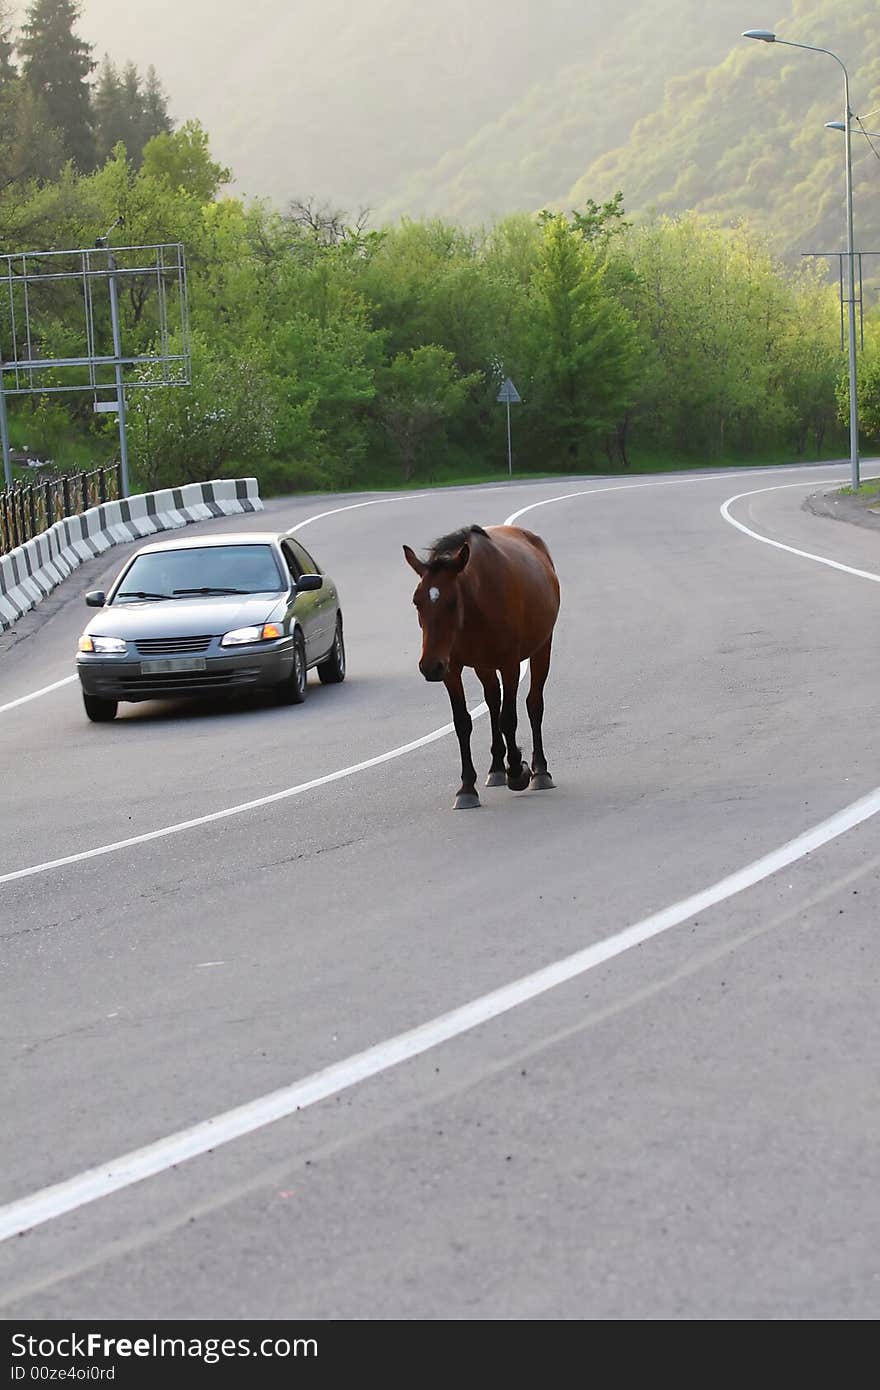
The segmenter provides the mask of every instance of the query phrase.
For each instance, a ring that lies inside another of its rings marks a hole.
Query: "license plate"
[[[206,669],[206,658],[165,658],[142,661],[140,665],[141,674],[158,674],[171,672],[194,671],[201,671]]]

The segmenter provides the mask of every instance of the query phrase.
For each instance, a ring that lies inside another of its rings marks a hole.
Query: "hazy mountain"
[[[131,57],[140,67],[154,62],[170,93],[172,113],[180,118],[196,114],[211,132],[215,153],[234,168],[241,191],[282,199],[313,194],[348,206],[384,203],[412,174],[432,164],[504,112],[534,83],[549,80],[561,65],[594,52],[615,30],[619,20],[603,18],[604,0],[444,0],[301,0],[254,0],[247,6],[210,0],[83,0],[81,30],[100,56],[106,48],[116,60]],[[630,0],[622,8],[637,8],[643,0]]]
[[[623,187],[628,208],[669,212],[695,207],[729,221],[742,216],[772,229],[785,252],[835,250],[845,245],[845,143],[842,133],[824,130],[825,122],[844,119],[844,74],[831,57],[782,46],[741,40],[718,66],[669,81],[661,104],[637,123],[628,141],[596,158],[568,192],[574,205],[586,196],[601,197]],[[786,21],[776,23],[780,38],[833,50],[849,68],[852,109],[865,114],[867,130],[880,130],[880,11],[867,0],[791,0]],[[853,135],[855,233],[857,247],[880,252],[880,142]],[[872,258],[864,270],[874,278],[880,262]]]
[[[842,75],[831,58],[741,40],[739,31],[751,25],[774,24],[781,36],[834,49],[851,68],[853,107],[865,113],[880,105],[880,26],[875,0],[776,0],[775,11],[731,0],[447,0],[252,0],[248,6],[208,0],[82,0],[81,31],[101,55],[158,67],[175,119],[198,116],[210,131],[214,155],[233,167],[238,191],[284,201],[312,195],[351,210],[369,205],[376,221],[405,214],[445,215],[472,223],[515,209],[579,205],[623,189],[628,212],[701,207],[730,219],[744,213],[777,228],[787,249],[831,249],[842,242],[843,137],[823,131],[823,122],[842,115]],[[880,248],[880,209],[874,211],[880,169],[866,141],[857,138],[857,237],[866,248]]]

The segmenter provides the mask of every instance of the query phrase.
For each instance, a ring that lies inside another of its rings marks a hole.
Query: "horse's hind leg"
[[[507,745],[507,785],[511,790],[520,791],[528,787],[530,779],[529,769],[523,759],[521,750],[516,741],[517,717],[517,699],[519,679],[519,664],[515,663],[501,672],[503,695],[500,718],[500,727]]]
[[[526,702],[533,738],[533,751],[531,785],[534,790],[552,789],[555,785],[548,771],[542,740],[542,725],[544,710],[543,692],[549,671],[552,639],[548,639],[547,643],[530,660],[531,680]]]
[[[482,684],[491,722],[491,748],[492,760],[486,783],[487,787],[503,786],[506,780],[505,771],[505,742],[501,730],[500,718],[502,701],[500,685],[497,672],[491,668],[477,668],[476,673]]]
[[[462,680],[461,667],[449,669],[445,682],[451,705],[454,725],[460,746],[462,770],[462,781],[454,803],[454,809],[472,809],[480,806],[479,796],[476,791],[476,770],[472,762],[470,742],[472,729],[472,720],[467,707]]]

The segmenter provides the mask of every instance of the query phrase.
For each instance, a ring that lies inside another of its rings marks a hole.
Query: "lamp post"
[[[743,37],[770,43],[775,43],[825,54],[833,58],[843,71],[845,92],[845,117],[841,127],[845,133],[846,189],[846,219],[848,282],[848,336],[851,487],[857,492],[860,485],[857,402],[855,300],[855,261],[853,231],[852,159],[851,148],[851,112],[848,71],[838,55],[827,49],[780,39],[771,30],[755,30],[743,31]]]

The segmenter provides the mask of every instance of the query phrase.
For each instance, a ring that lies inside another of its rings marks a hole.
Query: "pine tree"
[[[143,143],[160,134],[171,134],[173,130],[173,123],[168,115],[167,98],[158,77],[155,67],[151,65],[147,70],[143,97],[144,111],[144,126]]]
[[[17,75],[12,56],[14,49],[14,45],[12,37],[12,6],[0,0],[0,91],[5,92],[11,83],[15,81]]]
[[[124,68],[121,81],[121,132],[119,137],[125,144],[130,157],[139,165],[144,141],[144,129],[145,115],[143,95],[141,89],[141,80],[135,65],[129,61]]]
[[[93,96],[92,111],[96,152],[98,164],[103,164],[110,154],[120,136],[120,117],[121,95],[119,75],[109,56],[105,53]]]
[[[129,159],[136,168],[142,164],[144,145],[157,134],[171,134],[173,126],[167,114],[165,97],[154,67],[150,67],[144,84],[135,65],[129,61],[121,74],[106,54],[93,97],[93,113],[97,159],[101,165],[110,155],[118,142],[124,143]]]
[[[73,32],[80,13],[76,0],[32,0],[18,46],[22,61],[22,74],[32,92],[44,100],[49,121],[61,134],[67,155],[83,173],[90,171],[95,165],[95,147],[91,124],[91,96],[88,79],[96,65],[92,58],[92,48]]]

